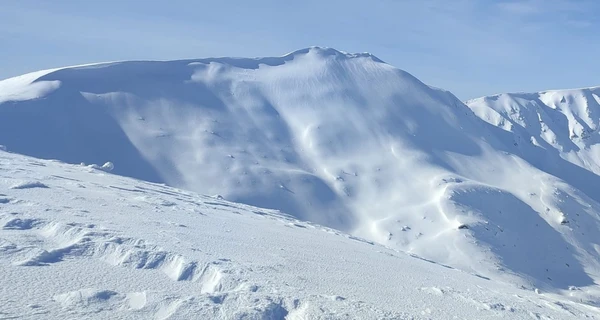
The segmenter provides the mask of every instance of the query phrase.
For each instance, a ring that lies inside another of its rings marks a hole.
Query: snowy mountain
[[[594,187],[598,185],[596,176],[600,175],[600,88],[588,88],[584,89],[559,90],[528,94],[524,93],[510,94],[502,94],[470,100],[465,103],[483,120],[503,130],[498,136],[502,136],[513,152],[538,167],[562,178],[582,189],[592,188],[590,194],[596,194]],[[572,180],[570,175],[580,176],[578,181]],[[591,171],[592,175],[580,169]],[[571,163],[579,168],[574,168]]]
[[[571,297],[558,296],[549,292],[524,290],[402,253],[335,230],[299,220],[281,213],[199,195],[165,186],[105,173],[88,167],[32,158],[0,151],[0,292],[0,318],[7,319],[305,319],[532,319],[594,319],[600,316],[599,309],[579,302],[588,298],[583,291],[571,291]]]
[[[594,187],[600,185],[594,136],[598,124],[596,95],[591,90],[587,96],[566,95],[560,108],[538,97],[535,105],[515,96],[474,100],[465,105],[449,92],[427,86],[411,75],[385,63],[370,54],[348,54],[333,49],[313,47],[274,58],[216,58],[179,61],[147,61],[107,63],[42,71],[0,82],[0,143],[15,153],[73,163],[101,164],[110,160],[115,166],[113,173],[211,195],[221,195],[227,200],[282,211],[301,221],[309,221],[474,274],[519,287],[576,296],[592,305],[600,301],[597,284],[600,280],[600,196]],[[537,145],[522,142],[536,136]],[[540,113],[547,125],[543,127],[535,112]]]

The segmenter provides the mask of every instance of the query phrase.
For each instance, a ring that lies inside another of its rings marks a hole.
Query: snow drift
[[[348,54],[331,49],[314,47],[273,58],[219,58],[158,62],[152,61],[122,62],[65,68],[36,73],[0,82],[0,143],[15,152],[74,163],[114,163],[114,173],[155,182],[161,182],[206,194],[219,194],[230,200],[267,208],[278,209],[304,221],[311,221],[488,277],[514,282],[529,288],[546,287],[561,290],[579,287],[593,289],[599,276],[600,197],[592,187],[600,185],[596,168],[577,165],[596,157],[596,148],[570,157],[550,148],[539,147],[523,153],[512,133],[496,126],[503,112],[465,105],[449,92],[427,86],[409,74],[387,64],[369,54]],[[593,122],[581,120],[590,136]],[[479,118],[493,113],[492,123]],[[573,110],[578,119],[588,119]],[[573,126],[577,136],[584,132]]]
[[[405,254],[335,230],[295,219],[283,213],[207,197],[165,186],[113,175],[96,169],[0,152],[0,317],[26,319],[221,319],[225,320],[272,319],[444,319],[448,318],[483,319],[570,319],[597,318],[599,313],[585,291],[573,290],[570,297],[559,296],[543,290],[523,290]]]

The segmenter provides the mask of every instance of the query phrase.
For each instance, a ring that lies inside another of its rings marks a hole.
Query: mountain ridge
[[[127,62],[61,69],[43,75],[31,83],[21,78],[22,88],[0,82],[0,143],[18,153],[76,163],[101,163],[113,161],[116,173],[155,182],[161,182],[206,194],[218,194],[232,201],[281,210],[299,219],[311,221],[490,278],[504,280],[530,288],[545,286],[561,292],[573,287],[593,288],[595,279],[600,279],[597,240],[593,235],[600,227],[600,204],[593,187],[600,177],[543,147],[525,149],[513,133],[485,120],[490,106],[466,106],[448,91],[428,86],[406,72],[389,65],[370,54],[348,54],[332,49],[306,48],[278,58],[247,59],[217,58],[154,62]],[[504,117],[505,123],[517,124],[516,120]],[[537,229],[538,238],[526,234]],[[544,253],[561,248],[550,257]]]

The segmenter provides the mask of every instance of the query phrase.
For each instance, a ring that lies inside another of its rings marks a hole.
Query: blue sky
[[[211,56],[275,56],[313,45],[326,46],[349,52],[370,52],[387,62],[411,73],[428,84],[450,90],[462,99],[503,92],[525,91],[596,86],[600,84],[600,0],[430,0],[311,0],[295,1],[273,0],[204,0],[136,1],[114,0],[92,1],[75,0],[45,1],[20,0],[16,1],[0,1],[0,79],[41,69],[101,61],[127,60],[197,58]]]

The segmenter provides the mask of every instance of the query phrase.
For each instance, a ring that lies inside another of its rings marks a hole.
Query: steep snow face
[[[584,169],[591,171],[596,175],[600,175],[600,88],[547,91],[529,94],[522,93],[516,94],[503,94],[471,100],[466,103],[481,119],[510,133],[505,139],[513,146],[513,150],[524,158],[540,167],[546,168],[560,165],[546,159],[547,155],[540,153],[538,149],[543,149],[554,158],[557,156]]]
[[[16,152],[74,162],[103,162],[111,159],[116,165],[115,172],[152,181],[161,181],[210,194],[221,194],[229,199],[262,206],[281,209],[302,218],[350,231],[358,224],[360,205],[387,198],[396,203],[407,201],[428,201],[428,195],[415,188],[415,183],[429,184],[422,174],[437,175],[442,171],[437,167],[446,165],[443,153],[447,151],[472,155],[480,152],[480,147],[460,129],[473,132],[471,123],[456,116],[455,111],[468,112],[451,94],[430,88],[411,76],[382,62],[368,54],[345,54],[332,49],[312,48],[295,52],[280,58],[246,59],[208,59],[193,61],[158,62],[130,62],[71,68],[49,72],[23,88],[30,91],[40,83],[57,83],[60,88],[45,96],[19,103],[8,96],[0,111],[3,143]],[[385,201],[376,210],[387,216],[390,201]],[[417,172],[408,169],[417,164],[424,169]],[[438,139],[438,134],[447,137],[445,141]]]
[[[177,186],[206,194],[219,194],[230,200],[280,210],[302,220],[311,221],[492,278],[514,281],[527,287],[547,286],[559,289],[594,286],[595,279],[599,279],[598,234],[600,230],[598,195],[591,186],[600,185],[597,175],[583,179],[578,166],[559,163],[549,169],[525,157],[505,141],[504,131],[483,121],[449,92],[433,88],[368,54],[349,54],[326,48],[308,48],[282,57],[253,59],[221,58],[163,62],[126,62],[67,68],[27,77],[34,82],[10,80],[11,89],[0,93],[0,143],[16,152],[75,163],[114,163],[114,173]],[[42,85],[53,84],[50,90],[37,90]]]
[[[199,195],[165,186],[113,175],[92,168],[36,159],[0,151],[0,318],[63,319],[67,317],[81,319],[356,319],[532,319],[597,319],[600,314],[588,295],[582,290],[570,290],[570,297],[558,296],[544,290],[528,290],[497,282],[408,255],[326,227],[301,221],[282,213]]]

